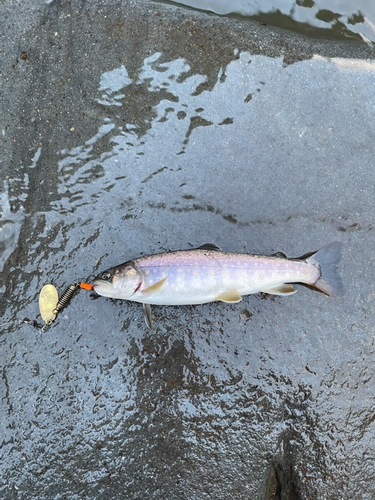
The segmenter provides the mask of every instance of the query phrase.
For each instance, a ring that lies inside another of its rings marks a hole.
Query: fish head
[[[143,279],[142,275],[138,269],[130,261],[124,264],[107,270],[101,273],[94,279],[93,284],[94,290],[97,294],[105,297],[126,299],[130,299],[133,294],[139,289]]]

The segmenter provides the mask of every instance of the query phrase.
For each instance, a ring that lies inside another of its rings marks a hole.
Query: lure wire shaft
[[[52,312],[57,315],[61,310],[68,306],[72,297],[79,287],[79,283],[75,282],[68,286],[59,299],[57,304],[55,308]]]

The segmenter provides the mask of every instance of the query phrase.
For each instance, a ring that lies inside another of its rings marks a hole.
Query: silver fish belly
[[[340,242],[334,242],[318,251],[307,254],[299,258],[288,258],[283,254],[267,255],[239,254],[223,252],[216,246],[208,244],[193,250],[169,252],[137,258],[102,273],[94,280],[94,289],[99,295],[139,302],[144,304],[169,305],[201,304],[214,301],[239,302],[243,296],[260,292],[282,295],[290,295],[297,291],[292,285],[298,283],[322,292],[329,296],[342,295],[342,286],[337,271],[337,264],[340,258],[341,246]],[[146,312],[151,322],[150,310]]]

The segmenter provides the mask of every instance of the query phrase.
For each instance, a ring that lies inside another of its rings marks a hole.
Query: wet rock
[[[374,95],[374,52],[366,44],[318,41],[245,21],[215,17],[160,4],[124,2],[36,2],[26,15],[5,0],[2,26],[14,30],[14,37],[5,37],[2,64],[2,187],[1,252],[2,328],[0,490],[2,498],[163,498],[268,499],[373,498],[373,400],[372,367],[374,360],[373,221]],[[75,280],[89,281],[98,271],[143,254],[213,243],[228,251],[301,255],[336,239],[343,242],[342,274],[347,296],[333,301],[304,288],[291,298],[250,296],[240,304],[154,308],[155,333],[145,329],[140,304],[106,299],[90,301],[88,292],[80,291],[49,329],[42,332],[22,322],[25,317],[38,321],[37,296],[44,283],[52,282],[60,292]]]

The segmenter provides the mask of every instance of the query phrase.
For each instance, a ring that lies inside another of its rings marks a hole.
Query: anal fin
[[[242,297],[239,293],[237,289],[232,289],[232,290],[225,292],[214,299],[216,301],[221,301],[231,303],[236,303],[241,301]]]
[[[297,291],[292,285],[288,284],[282,284],[275,287],[265,290],[260,290],[264,293],[272,294],[277,295],[290,295],[296,293]]]
[[[146,295],[150,295],[154,293],[160,289],[164,283],[166,281],[167,277],[158,282],[143,290],[142,293]]]
[[[143,312],[145,321],[147,326],[152,330],[154,330],[152,319],[152,311],[151,306],[152,305],[143,303]]]
[[[296,284],[301,285],[312,290],[325,294],[326,296],[330,296],[330,295],[327,291],[323,289],[318,287],[318,286],[311,284],[309,284],[301,282],[298,282],[294,284]]]

